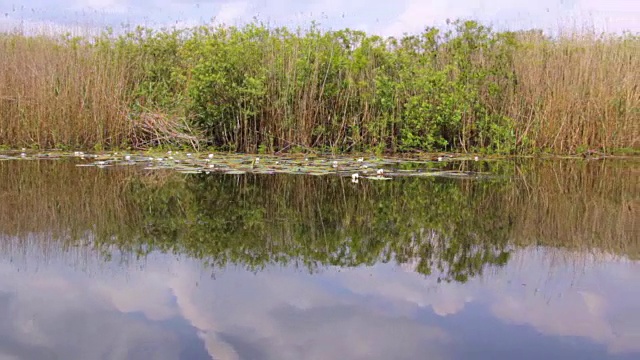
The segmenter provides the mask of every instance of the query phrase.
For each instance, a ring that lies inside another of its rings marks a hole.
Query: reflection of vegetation
[[[365,182],[353,184],[343,178],[279,175],[249,175],[245,176],[185,175],[166,172],[138,173],[132,169],[111,168],[100,170],[75,167],[71,162],[0,162],[0,211],[3,236],[12,236],[21,241],[39,233],[39,246],[50,243],[54,249],[61,238],[67,246],[90,238],[96,246],[108,253],[113,247],[140,255],[156,250],[192,256],[217,267],[235,263],[256,271],[270,264],[289,264],[313,270],[326,265],[355,266],[391,261],[412,266],[418,272],[449,281],[463,281],[480,274],[487,265],[502,265],[508,262],[510,245],[540,245],[576,248],[586,247],[639,257],[638,226],[633,222],[638,212],[638,183],[631,167],[607,163],[499,163],[493,169],[517,174],[513,179],[482,181],[429,178],[399,178],[386,182]],[[34,245],[23,243],[23,249]]]
[[[147,208],[140,216],[145,230],[135,242],[126,239],[128,246],[177,251],[204,258],[219,266],[229,263],[242,263],[251,268],[259,268],[269,263],[287,263],[295,261],[312,269],[319,265],[356,266],[395,259],[398,263],[420,258],[418,269],[427,274],[434,270],[445,273],[446,277],[461,280],[478,273],[486,263],[505,263],[506,255],[502,253],[507,233],[504,219],[495,209],[483,205],[494,184],[478,184],[469,187],[480,194],[471,199],[458,184],[451,182],[421,181],[406,179],[380,184],[364,184],[356,186],[337,178],[278,176],[217,177],[202,175],[180,179],[170,185],[154,188],[134,182],[132,196]]]
[[[614,161],[596,162],[555,161],[547,164],[542,164],[520,176],[520,184],[510,189],[510,194],[503,199],[506,207],[519,210],[514,223],[515,240],[522,245],[536,245],[571,248],[597,248],[606,252],[622,254],[640,259],[640,222],[638,222],[640,209],[640,173],[637,161],[629,162]]]

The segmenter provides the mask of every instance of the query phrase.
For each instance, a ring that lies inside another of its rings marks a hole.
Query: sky
[[[353,28],[385,36],[394,36],[421,31],[426,26],[442,26],[447,19],[474,19],[501,29],[515,30],[536,28],[551,32],[567,28],[572,29],[586,27],[602,31],[619,33],[625,31],[640,32],[640,1],[636,0],[397,0],[234,0],[18,0],[0,0],[0,30],[20,28],[25,29],[53,29],[65,31],[81,28],[102,28],[106,26],[121,28],[123,24],[130,26],[142,25],[156,27],[185,27],[212,22],[230,25],[241,25],[256,19],[276,26],[306,27],[314,20],[326,29]]]

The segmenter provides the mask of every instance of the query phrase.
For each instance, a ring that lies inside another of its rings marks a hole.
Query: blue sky
[[[14,27],[59,29],[113,26],[117,28],[124,24],[160,27],[165,26],[189,26],[213,21],[226,24],[239,25],[250,21],[254,18],[277,25],[307,26],[313,19],[328,29],[349,27],[383,35],[399,35],[406,32],[418,32],[426,26],[441,26],[446,19],[467,18],[478,20],[498,28],[520,29],[525,28],[540,28],[550,31],[555,31],[561,28],[579,28],[584,26],[610,32],[621,32],[625,30],[640,32],[640,0],[372,0],[157,0],[74,0],[70,1],[54,0],[0,0],[0,30]]]

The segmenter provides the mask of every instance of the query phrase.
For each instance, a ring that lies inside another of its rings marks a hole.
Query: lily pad
[[[186,153],[177,152],[147,153],[137,152],[88,154],[78,151],[69,153],[59,152],[42,152],[44,153],[12,151],[0,154],[0,160],[20,160],[73,159],[79,167],[137,166],[146,170],[169,170],[188,174],[209,173],[240,175],[249,173],[266,175],[283,174],[318,176],[332,176],[347,177],[357,173],[361,179],[375,180],[389,180],[400,177],[439,177],[475,179],[476,180],[489,178],[493,175],[472,171],[459,171],[454,161],[474,161],[469,155],[442,156],[444,161],[438,162],[435,157],[406,159],[359,156],[328,156],[324,158],[317,155],[289,155],[279,156],[274,155],[214,154],[211,158],[206,154],[191,153],[188,157]],[[385,170],[381,175],[376,174],[379,169]]]

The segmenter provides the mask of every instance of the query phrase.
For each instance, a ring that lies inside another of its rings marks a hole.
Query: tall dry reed
[[[80,39],[56,39],[46,36],[26,36],[18,34],[0,34],[0,111],[0,143],[11,147],[70,148],[114,147],[127,143],[132,132],[132,123],[127,115],[131,100],[127,91],[130,87],[126,63],[108,51],[101,51]]]
[[[592,32],[569,32],[561,34],[557,40],[550,39],[537,32],[529,32],[520,35],[520,45],[513,58],[518,83],[510,99],[509,116],[517,120],[518,142],[528,142],[531,148],[547,149],[561,153],[571,152],[579,148],[591,147],[600,149],[635,148],[640,147],[640,71],[640,55],[640,39],[636,37],[622,37],[610,35],[599,35]]]

